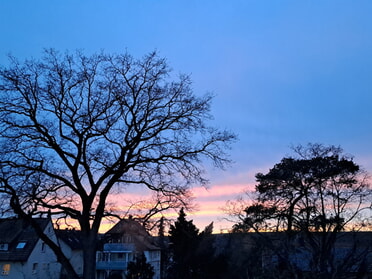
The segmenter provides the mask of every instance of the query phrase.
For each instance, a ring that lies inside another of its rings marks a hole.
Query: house
[[[53,252],[37,235],[31,224],[24,220],[15,218],[8,219],[0,219],[0,279],[2,275],[8,279],[39,279],[37,278],[50,279],[59,278],[61,266],[57,261],[56,257]],[[43,231],[52,239],[56,240],[55,234],[51,220],[48,218],[38,218],[34,219]]]
[[[82,240],[82,236],[81,231],[76,230],[72,229],[72,230],[67,229],[65,230],[55,230],[58,240],[60,246],[65,256],[67,257],[74,268],[75,271],[81,278],[83,274],[83,255]],[[61,278],[68,278],[68,276],[63,270]]]
[[[329,274],[352,274],[371,273],[372,269],[372,232],[351,232],[321,233],[313,232],[311,233],[297,233],[288,239],[288,234],[282,233],[266,233],[266,239],[273,248],[268,248],[268,245],[262,249],[262,266],[269,269],[280,267],[283,263],[288,267],[294,270],[298,270],[305,274],[315,272],[325,268]]]
[[[267,274],[271,276],[275,273],[283,274],[289,271],[297,274],[300,278],[308,276],[310,274],[315,277],[320,271],[318,266],[328,264],[327,272],[336,278],[341,274],[343,277],[346,273],[348,278],[372,278],[372,232],[366,231],[364,232],[339,232],[335,234],[330,233],[326,234],[316,233],[297,233],[290,236],[283,232],[244,233],[218,234],[212,235],[215,256],[221,255],[225,257],[228,271],[226,276],[221,278],[256,278]],[[291,278],[290,274],[286,277]]]
[[[127,270],[128,263],[135,260],[138,255],[144,254],[147,262],[153,266],[155,274],[153,278],[158,279],[160,278],[160,263],[161,257],[160,248],[156,245],[153,237],[149,235],[149,234],[142,225],[133,219],[124,219],[120,221],[104,235],[103,246],[101,250],[97,252],[97,279],[104,279],[116,276],[115,278],[125,278],[125,274]]]

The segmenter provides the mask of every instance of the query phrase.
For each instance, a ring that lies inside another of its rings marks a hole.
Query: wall
[[[0,262],[0,278],[9,279],[55,279],[59,278],[60,273],[61,269],[61,265],[57,262],[56,257],[51,249],[40,240],[36,244],[27,261],[28,262]],[[44,232],[56,242],[56,237],[51,223],[49,223],[46,228]],[[1,272],[4,264],[10,264],[10,270],[8,275],[2,275]]]

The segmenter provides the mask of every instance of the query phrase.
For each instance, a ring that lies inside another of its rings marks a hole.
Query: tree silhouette
[[[179,213],[178,217],[174,224],[175,225],[170,225],[169,236],[171,255],[172,260],[170,272],[170,278],[196,278],[195,274],[197,267],[196,255],[196,251],[198,247],[199,241],[198,235],[199,231],[194,224],[192,220],[186,220],[186,215],[183,208],[182,208]]]
[[[370,210],[370,202],[371,190],[366,175],[351,158],[343,154],[341,148],[310,143],[307,147],[299,146],[294,149],[299,154],[297,158],[288,157],[283,159],[265,174],[260,173],[256,175],[257,182],[256,189],[257,199],[250,205],[245,208],[245,219],[234,226],[235,231],[245,231],[252,230],[259,233],[263,231],[285,232],[280,234],[281,240],[276,242],[262,234],[260,239],[277,257],[282,269],[287,271],[292,276],[297,276],[300,269],[295,262],[290,260],[299,248],[296,242],[300,242],[302,251],[307,251],[309,267],[314,278],[340,278],[345,274],[355,268],[356,264],[360,264],[364,249],[357,252],[352,244],[349,250],[343,257],[335,254],[335,245],[339,238],[339,232],[347,230],[360,230],[371,215],[363,215],[364,210]]]
[[[192,93],[190,77],[182,74],[176,81],[169,81],[171,72],[165,60],[153,52],[137,60],[128,54],[109,55],[102,53],[87,56],[81,52],[62,54],[54,50],[46,50],[41,60],[27,60],[22,63],[11,57],[9,67],[0,67],[0,128],[1,140],[0,162],[1,166],[0,185],[3,200],[7,200],[15,213],[24,219],[49,213],[54,218],[76,221],[83,234],[84,268],[84,279],[93,278],[95,271],[95,245],[102,218],[111,213],[106,206],[107,199],[112,192],[114,186],[124,191],[128,187],[145,187],[166,197],[181,200],[187,196],[189,187],[195,183],[204,184],[208,182],[203,174],[203,165],[208,158],[218,167],[222,167],[228,162],[224,151],[235,137],[229,132],[221,131],[207,125],[212,97],[208,95],[198,97]],[[77,276],[59,248],[48,242],[73,279]]]
[[[142,253],[140,256],[136,257],[135,261],[133,262],[129,262],[128,265],[128,270],[126,276],[127,279],[152,279],[155,273],[153,268],[152,265],[147,262],[146,259],[145,255]]]
[[[224,278],[224,273],[227,269],[227,263],[226,258],[222,255],[215,255],[214,238],[212,235],[213,229],[213,222],[210,224],[200,233],[194,224],[192,220],[188,221],[183,208],[182,208],[177,219],[174,224],[170,226],[169,234],[170,248],[170,258],[171,258],[169,271],[167,275],[169,279],[178,278],[182,278],[186,279],[191,278],[195,279]]]

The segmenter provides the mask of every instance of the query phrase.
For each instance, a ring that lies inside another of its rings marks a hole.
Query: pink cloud
[[[196,226],[201,230],[213,221],[214,223],[214,232],[220,232],[221,229],[231,228],[233,224],[225,220],[226,215],[223,209],[225,207],[228,200],[233,200],[246,191],[254,189],[254,183],[235,183],[239,181],[235,181],[231,183],[213,185],[206,188],[204,187],[196,187],[192,188],[192,192],[195,198],[195,202],[197,205],[197,209],[191,212],[187,212],[187,218],[193,221]],[[121,193],[116,193],[110,196],[109,201],[113,209],[119,212],[127,212],[129,204],[138,201],[142,201],[151,198],[151,192],[146,189],[137,189],[134,191],[129,191]],[[105,231],[111,227],[112,223],[108,222],[104,222],[100,231]],[[170,212],[165,215],[176,220],[177,216],[177,212]]]
[[[242,192],[251,187],[251,185],[245,184],[236,184],[232,185],[228,184],[230,185],[218,185],[212,186],[208,188],[202,187],[196,187],[191,190],[194,194],[196,198],[209,197],[213,197],[228,196],[241,194]]]

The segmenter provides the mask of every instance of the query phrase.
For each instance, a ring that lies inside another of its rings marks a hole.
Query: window
[[[150,251],[150,256],[151,260],[155,260],[159,258],[160,255],[159,251],[152,251],[151,253]]]
[[[11,268],[10,264],[4,264],[2,268],[2,275],[8,275],[10,272],[10,266]]]
[[[102,261],[102,253],[101,252],[97,252],[96,255],[97,262],[98,261]]]
[[[124,238],[124,243],[131,243],[132,242],[132,238],[131,235],[125,235]]]
[[[32,274],[36,274],[37,272],[38,267],[38,263],[33,263],[32,270]]]
[[[6,243],[0,243],[0,251],[7,251],[8,249],[8,244]]]
[[[16,249],[22,249],[26,246],[26,242],[25,241],[21,241],[17,244]]]
[[[41,252],[45,252],[45,244],[46,243],[42,242],[41,247]]]

